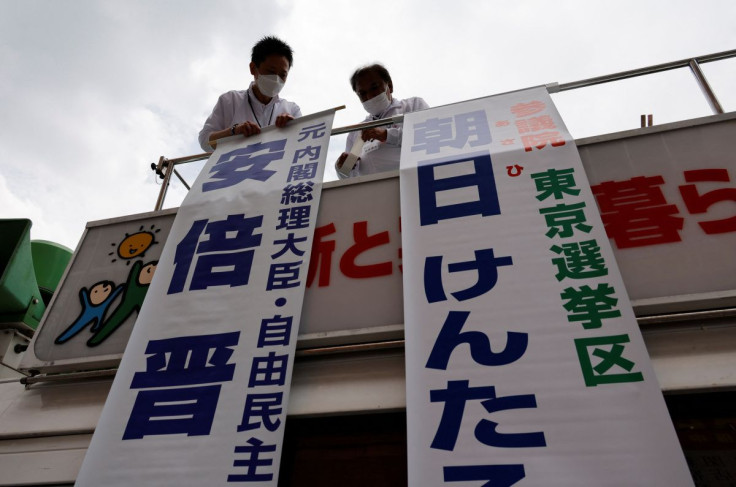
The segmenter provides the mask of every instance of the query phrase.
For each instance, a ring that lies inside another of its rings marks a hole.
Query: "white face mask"
[[[256,84],[260,92],[264,95],[271,98],[277,96],[283,87],[285,83],[280,76],[276,75],[259,75],[256,80]]]
[[[377,116],[379,115],[388,108],[391,102],[388,97],[386,92],[384,92],[362,103],[363,107],[370,115]]]

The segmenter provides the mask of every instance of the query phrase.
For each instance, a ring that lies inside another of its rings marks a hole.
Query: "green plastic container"
[[[22,322],[34,329],[37,327],[45,308],[37,283],[34,269],[30,239],[30,230],[32,222],[27,219],[0,220],[0,323],[7,323]]]
[[[42,297],[45,304],[48,305],[51,298],[57,287],[72,256],[72,252],[69,248],[54,242],[42,240],[31,240],[32,259],[35,271],[36,281]]]

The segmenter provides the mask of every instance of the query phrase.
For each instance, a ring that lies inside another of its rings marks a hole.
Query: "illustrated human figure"
[[[99,345],[107,338],[135,312],[138,312],[143,302],[157,265],[157,261],[150,262],[145,264],[141,261],[137,261],[130,270],[119,305],[112,311],[110,315],[101,325],[93,337],[86,344],[91,347]]]
[[[99,327],[110,304],[123,290],[123,285],[115,287],[115,283],[107,281],[101,281],[91,286],[89,290],[83,287],[79,292],[79,298],[82,306],[82,310],[80,314],[73,323],[61,334],[55,340],[55,344],[63,344],[77,334],[85,327],[91,324],[91,331],[95,331]]]

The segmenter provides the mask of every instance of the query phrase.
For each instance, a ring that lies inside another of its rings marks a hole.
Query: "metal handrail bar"
[[[691,60],[695,60],[699,64],[736,57],[736,49],[727,51],[670,62],[606,75],[567,83],[559,84],[558,91],[565,91],[629,78],[671,70],[684,67],[689,67]]]
[[[550,93],[554,93],[616,81],[685,67],[689,67],[714,113],[725,113],[721,105],[699,66],[699,64],[736,57],[736,49],[700,56],[694,57],[606,75],[562,84],[554,83],[548,84],[547,88]],[[172,173],[176,175],[189,190],[188,185],[175,169],[175,165],[207,159],[212,153],[201,153],[172,159],[160,157],[158,165],[152,163],[152,167],[160,177],[164,180],[155,206],[154,211],[161,211]],[[403,115],[398,115],[393,117],[355,124],[332,129],[330,136],[392,124],[398,124],[403,122]]]

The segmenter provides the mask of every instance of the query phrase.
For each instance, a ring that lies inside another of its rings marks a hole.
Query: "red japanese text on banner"
[[[441,485],[611,485],[693,485],[655,377],[575,145],[544,88],[535,88],[405,115],[400,174],[404,292],[409,473],[410,486]]]

